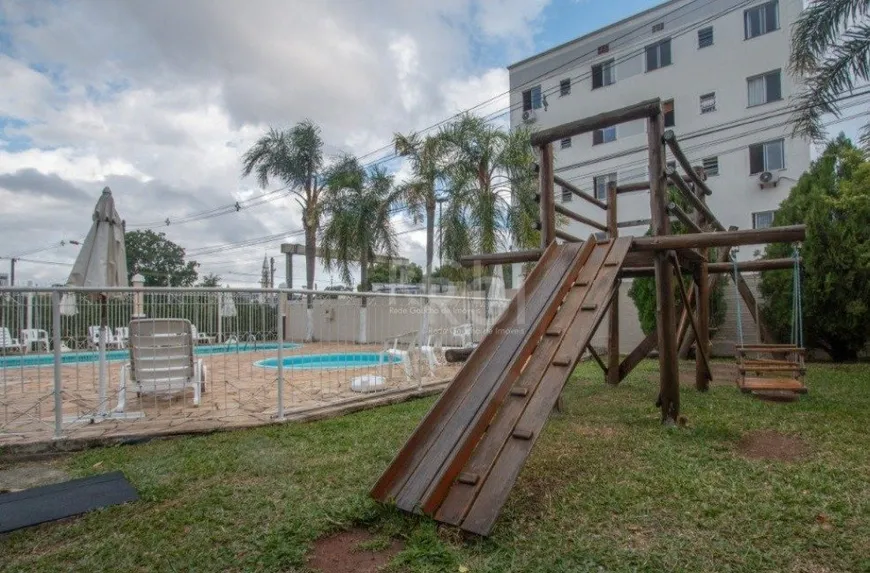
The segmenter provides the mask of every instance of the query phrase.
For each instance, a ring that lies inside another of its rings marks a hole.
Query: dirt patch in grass
[[[400,541],[381,538],[377,537],[362,529],[352,529],[316,541],[312,554],[307,565],[314,570],[326,573],[374,573],[382,570],[404,546]]]
[[[787,461],[794,461],[805,457],[808,453],[808,448],[802,439],[796,436],[791,436],[768,430],[762,430],[749,433],[743,436],[738,444],[737,449],[742,456],[751,459]]]
[[[30,488],[66,481],[69,477],[67,473],[48,463],[29,463],[7,467],[0,466],[0,493],[19,491]]]

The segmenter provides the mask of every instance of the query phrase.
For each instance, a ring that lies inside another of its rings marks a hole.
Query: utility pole
[[[10,286],[15,286],[15,268],[17,260],[16,258],[11,258],[10,261]]]
[[[274,278],[276,270],[276,265],[274,257],[273,256],[270,260],[270,279],[269,288],[274,288]]]

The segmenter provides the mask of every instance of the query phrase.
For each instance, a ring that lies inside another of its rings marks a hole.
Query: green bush
[[[656,327],[656,298],[655,281],[653,277],[634,278],[628,293],[636,306],[641,327],[645,334],[651,333]],[[724,321],[726,310],[724,291],[725,281],[719,280],[715,284],[710,293],[710,329],[718,328]],[[684,198],[676,191],[671,189],[669,193],[671,201],[677,203],[686,213],[690,210]],[[671,222],[671,231],[674,235],[687,233],[685,227],[680,222]],[[678,286],[675,284],[674,292],[676,305],[679,310],[682,306]],[[686,286],[687,292],[691,287],[691,276],[683,275],[683,281]],[[716,256],[716,249],[709,249],[709,260],[713,260]],[[651,234],[651,230],[646,233],[647,237]]]
[[[775,225],[807,224],[807,237],[799,249],[803,261],[802,270],[803,311],[805,346],[825,350],[834,361],[854,360],[870,339],[870,163],[842,133],[811,166],[792,189],[789,196],[781,205],[775,216]],[[791,271],[776,271],[763,274],[761,284],[763,298],[762,313],[773,333],[782,340],[788,340],[791,332],[793,279]],[[766,247],[765,256],[770,258],[791,257],[793,246],[774,244]]]

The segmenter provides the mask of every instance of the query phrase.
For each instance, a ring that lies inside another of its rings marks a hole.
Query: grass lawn
[[[705,396],[684,387],[683,408],[689,426],[670,430],[659,425],[655,400],[656,363],[646,362],[620,388],[605,387],[594,363],[581,364],[565,395],[565,412],[553,416],[510,497],[490,539],[464,539],[457,532],[373,503],[366,492],[434,401],[427,399],[310,424],[296,424],[81,452],[54,463],[77,476],[121,469],[139,491],[142,501],[0,537],[0,571],[92,570],[167,571],[305,570],[306,556],[316,538],[357,525],[370,530],[387,546],[391,536],[404,540],[404,548],[389,565],[395,571],[715,571],[870,572],[870,365],[811,366],[806,380],[811,393],[792,404],[771,404],[741,395],[734,385],[717,385]],[[744,435],[762,429],[800,438],[807,451],[798,459],[790,462],[748,458],[739,451]]]

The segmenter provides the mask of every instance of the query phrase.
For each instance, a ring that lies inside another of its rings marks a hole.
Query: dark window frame
[[[744,39],[747,40],[753,39],[779,30],[781,25],[781,20],[779,10],[779,0],[770,0],[744,10]],[[751,15],[755,13],[764,13],[764,26],[762,27],[760,19],[757,33],[753,33],[752,26]],[[771,28],[768,21],[772,15],[776,23]]]
[[[645,72],[648,73],[669,66],[673,64],[673,56],[672,51],[671,38],[667,38],[645,46]],[[655,60],[654,65],[651,65],[651,55],[655,54]]]
[[[714,29],[713,25],[708,27],[702,28],[698,30],[698,50],[713,46],[715,42]],[[709,34],[709,40],[705,39],[707,38],[707,31]]]
[[[719,176],[719,156],[710,156],[712,157],[702,158],[702,165],[708,177],[713,176]],[[708,168],[706,164],[707,161],[715,162],[715,168],[713,169]]]
[[[560,97],[567,96],[571,94],[571,78],[567,78],[560,80]]]
[[[592,71],[592,90],[598,89],[612,85],[616,83],[615,70],[615,59],[611,58],[611,59],[594,64],[591,69]],[[612,80],[608,83],[604,83],[605,75],[604,76],[605,66],[609,73],[609,79]]]
[[[786,161],[785,138],[780,138],[761,142],[749,146],[750,176],[757,175],[766,171],[780,171],[786,169]],[[782,164],[780,167],[772,168],[768,165],[767,152],[767,145],[780,144]]]
[[[755,107],[784,100],[783,99],[782,88],[782,68],[748,77],[746,81],[747,83],[747,107]],[[750,97],[750,83],[754,80],[762,79],[764,84],[764,101],[757,103],[752,103]],[[776,88],[773,92],[777,94],[773,99],[770,95],[772,82],[770,81],[774,76],[776,79]]]
[[[612,125],[604,128],[597,129],[593,131],[593,146],[600,145],[613,142],[618,140],[618,131],[616,125]],[[605,132],[609,132],[609,130],[613,130],[613,138],[608,140],[605,139],[604,134]]]

